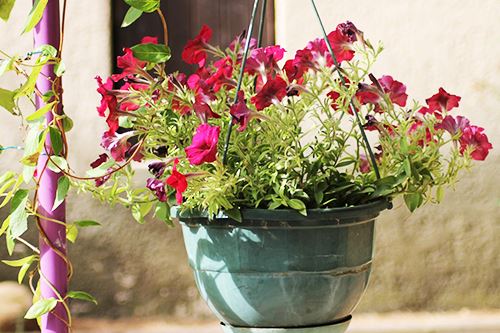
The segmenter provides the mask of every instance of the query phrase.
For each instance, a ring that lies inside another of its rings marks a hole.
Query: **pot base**
[[[351,316],[345,320],[339,323],[312,327],[292,328],[253,328],[237,327],[233,327],[227,324],[221,324],[224,333],[342,333],[346,332],[351,320]]]

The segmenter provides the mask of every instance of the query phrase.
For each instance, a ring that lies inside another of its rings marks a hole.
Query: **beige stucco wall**
[[[497,148],[487,161],[465,177],[455,192],[448,195],[442,205],[427,207],[411,216],[399,203],[393,211],[384,213],[378,226],[376,259],[370,287],[359,309],[364,311],[414,309],[421,310],[500,307],[498,279],[500,275],[499,252],[500,195],[498,188],[500,173],[496,170],[500,159]],[[500,0],[438,0],[397,1],[391,0],[341,2],[329,0],[317,0],[327,27],[333,29],[337,23],[349,19],[356,23],[372,41],[383,40],[386,48],[375,70],[376,75],[389,74],[407,84],[411,95],[419,99],[427,98],[441,86],[463,97],[461,111],[474,122],[486,128],[495,147],[500,145],[498,105],[500,101],[500,24],[496,18],[500,10]],[[69,248],[76,269],[72,289],[91,291],[101,302],[97,308],[87,304],[75,303],[75,313],[119,316],[160,314],[165,315],[199,315],[207,311],[199,302],[179,235],[179,229],[171,230],[158,222],[140,226],[133,222],[126,210],[103,206],[88,198],[72,196],[68,203],[68,219],[95,218],[103,223],[102,228],[81,232],[78,244]],[[65,56],[67,71],[64,82],[66,111],[74,120],[77,127],[70,133],[71,163],[81,172],[97,154],[100,134],[104,129],[104,121],[96,116],[95,108],[99,99],[93,78],[97,74],[108,75],[111,67],[110,46],[110,9],[108,0],[69,1]],[[291,52],[320,34],[307,0],[276,0],[277,41]],[[31,36],[19,36],[20,28],[29,9],[28,1],[18,1],[10,24],[0,23],[0,49],[12,52],[30,49]],[[18,122],[4,112],[0,112],[0,144],[19,144]],[[0,171],[19,158],[19,154],[8,152],[0,157]],[[16,279],[14,270],[0,266],[0,278]],[[14,82],[11,76],[8,80],[0,79],[0,87],[6,87]],[[0,243],[0,257],[5,258],[4,246]]]

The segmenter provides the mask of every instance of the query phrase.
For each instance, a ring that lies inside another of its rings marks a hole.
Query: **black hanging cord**
[[[263,36],[265,21],[267,6],[267,0],[263,0],[263,2],[261,6],[261,10],[259,26],[258,34],[257,47],[259,48],[262,46]]]
[[[240,73],[234,98],[233,105],[237,104],[238,100],[238,94],[241,88],[245,68],[247,61],[250,45],[253,30],[257,12],[257,10],[260,0],[255,0],[254,3],[250,23],[247,31],[246,40]],[[228,125],[228,129],[225,140],[223,157],[222,162],[224,165],[227,161],[227,156],[233,125],[234,116],[231,115],[231,118]]]
[[[368,151],[372,166],[373,166],[377,179],[381,178],[377,163],[376,162],[375,156],[371,147],[362,123],[357,109],[351,99],[349,104],[351,111],[355,114],[357,122],[361,132],[362,137],[365,143],[367,151]],[[322,30],[323,36],[329,51],[333,59],[334,64],[339,74],[341,81],[344,86],[347,86],[347,83],[344,77],[341,73],[339,64],[328,37],[321,18],[315,3],[315,0],[311,0],[312,5],[317,19],[319,23]]]

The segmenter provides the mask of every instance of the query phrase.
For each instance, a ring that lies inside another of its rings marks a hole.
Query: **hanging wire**
[[[234,100],[232,105],[238,104],[238,94],[241,88],[245,68],[247,61],[249,51],[250,47],[251,38],[257,13],[257,9],[260,2],[260,0],[255,0],[254,3],[250,23],[247,32],[243,58],[240,72],[236,89],[235,94]],[[232,114],[228,126],[228,130],[226,136],[224,147],[224,151],[223,156],[222,163],[225,164],[227,160],[227,155],[229,147],[233,125],[234,116]]]
[[[259,49],[262,45],[264,28],[266,14],[267,6],[267,0],[263,0],[262,6],[261,8],[261,12],[259,26],[258,35],[257,46]]]
[[[374,169],[377,179],[381,178],[377,163],[376,162],[375,156],[371,147],[362,123],[357,109],[351,99],[349,104],[351,111],[355,114],[356,120],[360,129],[362,137],[369,155],[371,163]],[[321,18],[314,0],[311,0],[311,2],[314,12],[322,30],[323,36],[334,63],[334,65],[338,72],[342,83],[344,86],[348,86],[346,80],[341,73],[339,64],[330,42]]]

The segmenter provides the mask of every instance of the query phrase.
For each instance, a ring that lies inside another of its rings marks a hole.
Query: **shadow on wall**
[[[401,204],[396,203],[396,209],[383,213],[377,225],[376,252],[372,278],[358,311],[427,310],[444,310],[500,308],[499,262],[500,244],[500,193],[497,187],[500,182],[500,173],[496,172],[496,167],[500,162],[500,158],[491,155],[489,160],[466,176],[453,193],[449,193],[441,206],[428,206],[411,216]],[[75,269],[71,289],[88,291],[99,299],[99,306],[79,302],[72,305],[76,315],[119,317],[157,315],[183,317],[196,315],[198,319],[211,316],[198,295],[183,246],[180,227],[172,229],[157,221],[150,221],[145,225],[138,225],[130,216],[127,210],[117,207],[112,209],[89,198],[72,196],[69,201],[68,214],[70,220],[93,219],[100,221],[104,226],[90,230],[82,230],[76,245],[70,246],[70,253]],[[0,280],[16,280],[16,270],[2,265],[0,269]],[[4,244],[0,248],[0,258],[7,258]],[[17,248],[16,257],[22,257],[22,249]]]

